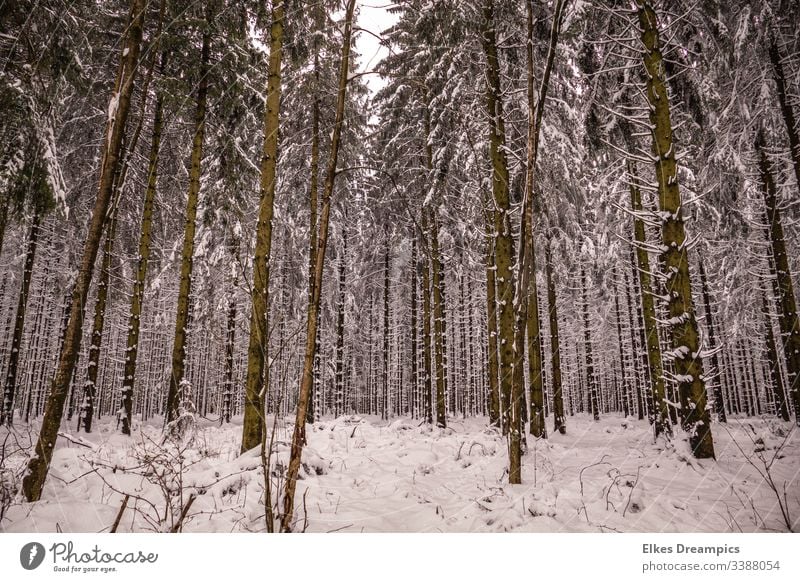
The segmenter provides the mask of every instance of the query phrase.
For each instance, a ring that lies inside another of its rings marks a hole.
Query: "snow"
[[[800,502],[797,498],[800,464],[800,439],[791,424],[769,418],[731,419],[728,426],[713,424],[717,460],[696,460],[683,434],[671,443],[653,442],[648,422],[609,415],[594,423],[586,414],[567,418],[567,435],[552,434],[548,440],[530,440],[523,461],[523,485],[508,485],[506,440],[482,418],[450,418],[446,430],[403,417],[384,422],[375,417],[346,416],[309,425],[296,498],[298,528],[313,532],[437,532],[580,532],[584,531],[707,532],[786,530],[776,498],[764,476],[759,457],[771,463],[769,475],[785,497],[795,531],[800,525]],[[118,531],[164,531],[170,529],[190,495],[196,495],[182,531],[203,532],[264,531],[263,476],[259,449],[240,455],[241,417],[225,427],[199,420],[193,438],[165,443],[159,419],[136,425],[132,439],[116,433],[114,418],[98,420],[94,434],[61,434],[41,501],[30,505],[17,498],[0,526],[3,532],[94,532],[109,529],[121,505],[124,492],[132,495]],[[276,484],[288,462],[292,425],[280,421],[276,430],[272,472]],[[21,440],[29,437],[26,430],[17,429]]]

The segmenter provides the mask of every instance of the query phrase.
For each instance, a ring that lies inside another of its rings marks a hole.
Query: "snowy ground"
[[[653,443],[647,422],[610,416],[596,423],[586,416],[569,417],[567,435],[551,434],[547,441],[530,441],[524,461],[522,486],[507,484],[505,439],[486,427],[486,419],[451,419],[448,429],[431,428],[405,418],[387,422],[374,418],[346,417],[324,420],[309,427],[297,497],[297,529],[312,532],[410,531],[414,532],[591,531],[692,532],[787,531],[787,519],[796,532],[800,529],[800,432],[774,419],[732,419],[728,426],[713,424],[717,460],[694,461],[684,441],[676,440],[674,446]],[[222,427],[202,422],[191,443],[162,446],[161,427],[147,424],[131,440],[116,433],[113,421],[101,421],[93,433],[60,437],[42,502],[26,505],[16,496],[0,526],[4,532],[107,532],[117,515],[125,492],[131,496],[117,531],[167,531],[177,522],[191,495],[196,494],[183,522],[183,531],[239,532],[264,530],[264,478],[259,450],[239,456],[240,423]],[[11,482],[22,457],[14,455],[14,441],[24,445],[31,433],[17,427],[15,436],[0,432],[5,452],[6,482]],[[278,426],[272,480],[280,486],[281,466],[287,463],[291,426]],[[781,498],[777,497],[765,476],[771,479]]]

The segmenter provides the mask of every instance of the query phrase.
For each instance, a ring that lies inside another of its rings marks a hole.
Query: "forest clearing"
[[[704,1],[672,0],[405,0],[379,6],[356,0],[16,0],[0,7],[0,531],[441,532],[740,532],[797,531],[800,517],[800,324],[795,287],[800,266],[800,2],[793,0]]]

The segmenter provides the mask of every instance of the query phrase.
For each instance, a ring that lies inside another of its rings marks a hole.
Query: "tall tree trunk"
[[[800,426],[800,323],[798,316],[792,278],[777,199],[776,187],[772,171],[772,164],[764,150],[763,137],[759,136],[756,146],[759,156],[759,168],[765,203],[768,234],[777,279],[780,307],[780,315],[779,319],[787,371],[788,392],[795,409],[795,421]]]
[[[92,215],[79,271],[74,287],[69,310],[70,314],[56,374],[52,385],[34,454],[31,458],[23,482],[23,492],[28,501],[39,500],[49,468],[63,413],[64,405],[80,347],[84,308],[92,278],[94,266],[103,232],[120,155],[122,138],[130,107],[130,102],[139,56],[144,20],[146,0],[132,0],[128,24],[115,85],[109,104],[109,114],[102,149],[99,188]]]
[[[85,432],[91,433],[92,421],[95,410],[95,402],[97,381],[107,305],[111,271],[119,205],[119,198],[116,197],[105,239],[100,275],[98,282],[94,313],[93,326],[88,356],[87,371],[87,377],[83,390],[83,398],[80,408],[80,416],[78,429],[82,425]]]
[[[491,426],[501,426],[501,396],[499,386],[498,337],[497,311],[495,271],[493,266],[495,262],[494,249],[494,236],[487,236],[486,271],[487,326],[487,370],[489,393],[489,418]],[[490,216],[492,229],[494,225],[494,219]],[[487,227],[489,227],[489,219],[487,219]]]
[[[272,4],[272,20],[270,30],[270,42],[266,105],[264,116],[264,138],[261,165],[259,218],[257,226],[253,268],[252,308],[250,319],[250,331],[247,356],[246,390],[241,451],[244,452],[261,444],[265,429],[264,408],[265,365],[267,350],[270,262],[278,148],[279,112],[281,92],[281,67],[283,47],[285,18],[283,1]]]
[[[0,255],[1,257],[4,244],[5,235],[10,211],[10,197],[6,194],[0,195]],[[3,297],[3,293],[0,291],[0,301]]]
[[[122,434],[131,435],[131,423],[133,403],[133,391],[135,382],[141,324],[142,308],[151,244],[152,224],[157,187],[160,146],[163,124],[163,96],[160,92],[156,97],[153,119],[151,143],[148,165],[147,182],[141,221],[136,276],[134,283],[129,312],[123,380],[121,393],[122,401]],[[162,56],[161,69],[163,70],[166,58]]]
[[[196,219],[199,202],[200,182],[202,171],[203,147],[206,119],[208,84],[211,36],[208,30],[203,33],[200,68],[200,77],[196,99],[195,128],[192,148],[184,236],[182,251],[181,269],[170,379],[166,408],[166,423],[172,422],[176,417],[181,398],[181,388],[185,369],[187,334],[191,296],[194,246],[196,229]]]
[[[314,274],[314,296],[308,310],[305,352],[290,459],[286,477],[286,486],[284,498],[284,511],[281,517],[281,531],[290,532],[293,526],[294,498],[302,454],[305,418],[313,380],[311,373],[316,350],[316,337],[325,257],[327,244],[332,195],[337,171],[338,156],[345,110],[345,104],[350,64],[351,38],[356,0],[348,0],[346,10],[334,125],[332,134],[322,199],[320,224]]]
[[[669,406],[666,400],[666,392],[658,326],[656,318],[649,258],[645,245],[646,241],[644,222],[640,216],[643,210],[637,172],[633,163],[629,161],[628,166],[632,207],[634,214],[634,234],[637,270],[641,300],[641,309],[644,335],[647,351],[647,367],[650,384],[650,391],[647,400],[651,404],[649,416],[654,428],[656,437],[663,434],[669,437],[673,431],[669,415]]]
[[[553,410],[554,416],[554,430],[562,434],[566,434],[566,425],[562,389],[562,377],[559,342],[560,342],[557,305],[557,294],[552,269],[552,253],[551,244],[549,240],[546,249],[546,271],[549,315],[552,373]]]
[[[444,285],[443,281],[444,275],[440,258],[438,219],[434,211],[430,211],[430,220],[431,257],[430,257],[432,284],[433,329],[436,397],[436,425],[441,428],[446,428],[446,365],[445,326]]]
[[[597,378],[595,374],[590,325],[589,304],[587,294],[589,287],[588,277],[585,268],[581,267],[581,283],[583,310],[584,340],[585,344],[586,373],[589,403],[589,406],[594,420],[599,422],[599,390]]]
[[[676,155],[671,122],[665,68],[661,51],[656,13],[648,0],[636,0],[639,23],[642,31],[643,59],[647,73],[646,92],[650,107],[649,117],[652,129],[652,150],[655,158],[654,167],[658,183],[659,205],[662,215],[662,240],[665,250],[662,256],[666,278],[666,289],[669,299],[669,317],[671,322],[672,352],[681,405],[682,426],[688,435],[693,455],[698,458],[714,458],[714,450],[709,413],[706,407],[706,394],[700,348],[698,327],[693,305],[681,198],[678,182]]]
[[[534,78],[533,45],[534,29],[533,8],[530,2],[526,2],[527,22],[527,79],[528,125],[526,152],[526,175],[519,257],[518,287],[515,294],[516,328],[517,340],[515,344],[520,362],[523,356],[521,334],[527,333],[530,392],[530,433],[537,438],[547,437],[544,416],[544,394],[538,294],[536,287],[536,265],[533,229],[534,213],[537,205],[535,199],[535,175],[540,133],[550,76],[553,65],[566,1],[556,0],[547,57],[538,93],[538,103],[534,89]],[[516,374],[516,383],[524,380],[522,374]],[[524,387],[520,386],[516,389],[523,395]]]
[[[384,281],[383,314],[383,367],[381,407],[381,418],[385,421],[388,417],[389,377],[390,326],[390,236],[387,231],[386,236],[384,256]]]
[[[336,333],[337,339],[336,343],[335,382],[336,382],[335,391],[334,416],[338,416],[344,413],[344,389],[345,385],[344,368],[345,359],[344,348],[344,332],[346,301],[346,267],[347,245],[347,234],[345,229],[343,235],[343,240],[341,253],[339,257],[338,274],[338,289],[337,312]]]
[[[721,370],[718,357],[716,336],[711,305],[711,300],[703,260],[699,258],[699,271],[704,304],[705,317],[708,333],[708,341],[709,349],[712,350],[711,359],[711,363],[714,375],[713,392],[718,422],[723,423],[727,423],[727,418],[724,406],[724,401],[722,396],[721,377]]]
[[[798,126],[791,103],[789,101],[786,84],[786,80],[783,68],[783,61],[774,31],[771,32],[770,37],[769,54],[773,69],[773,75],[776,82],[779,105],[787,132],[790,149],[790,153],[796,181],[796,186],[800,191],[800,136],[798,133]]]
[[[235,338],[237,311],[237,304],[235,298],[231,296],[228,305],[228,311],[225,350],[225,361],[223,391],[222,413],[221,416],[225,423],[230,423],[230,419],[232,414],[232,403],[234,387],[234,362]]]
[[[634,376],[633,381],[633,393],[638,419],[642,420],[644,416],[642,397],[643,376],[646,372],[647,364],[646,348],[642,338],[641,331],[637,321],[641,321],[640,313],[636,306],[635,301],[632,297],[635,293],[635,283],[633,293],[631,289],[631,282],[629,278],[627,269],[623,269],[623,276],[626,293],[626,310],[628,314],[628,322],[630,331],[631,345],[634,355],[632,360]],[[631,264],[635,275],[636,263],[632,246],[630,246]],[[638,317],[633,316],[635,310]],[[635,406],[633,401],[630,406]]]
[[[628,408],[629,383],[626,374],[626,368],[623,344],[622,317],[619,304],[619,293],[614,289],[614,295],[615,313],[618,341],[618,353],[620,364],[620,375],[622,390],[622,397],[624,401],[624,413],[627,418],[630,411]],[[612,277],[614,282],[618,282],[618,272],[615,264],[612,270]]]
[[[513,238],[510,222],[509,172],[505,149],[505,128],[500,83],[500,64],[498,59],[493,0],[484,0],[482,22],[482,41],[487,60],[487,88],[486,92],[489,123],[489,147],[492,170],[492,190],[495,207],[495,261],[492,266],[495,271],[499,310],[498,324],[499,350],[499,383],[502,403],[501,416],[502,427],[509,433],[509,483],[521,483],[522,432],[521,421],[523,391],[513,381],[515,358],[515,318],[514,307],[515,277],[512,269],[513,251]]]
[[[418,264],[418,259],[416,237],[412,235],[411,240],[411,281],[410,298],[411,304],[410,308],[411,378],[411,392],[410,413],[413,419],[418,417],[419,411],[418,348],[418,288],[418,278],[417,274]]]
[[[29,233],[23,269],[23,274],[17,307],[14,328],[5,381],[2,410],[0,410],[0,426],[5,422],[10,427],[13,423],[14,402],[16,395],[18,366],[23,336],[26,312],[32,276],[32,272],[35,259],[41,221],[41,212],[37,207],[34,212]]]
[[[762,292],[762,312],[765,342],[765,348],[770,382],[773,390],[775,410],[776,415],[780,416],[785,421],[790,420],[788,404],[783,384],[783,378],[778,357],[778,352],[772,325],[769,306],[769,302],[767,298],[768,292],[764,289]]]
[[[427,423],[432,424],[433,420],[432,390],[433,380],[433,345],[431,319],[432,315],[430,252],[426,236],[423,241],[425,245],[425,251],[423,255],[423,358],[424,369],[423,394],[424,415]],[[423,222],[423,232],[426,232],[426,213],[423,208],[422,216]]]
[[[319,51],[317,35],[314,35],[314,96],[312,110],[312,132],[310,172],[309,207],[309,233],[308,302],[313,301],[314,269],[317,246],[318,193],[319,155],[319,94],[321,90],[319,79]],[[315,414],[315,388],[318,378],[315,377],[312,382],[312,394],[310,398],[306,422],[313,423]],[[316,351],[319,352],[319,331],[318,329],[317,346]],[[322,3],[314,5],[318,12]],[[318,366],[315,364],[313,374]]]

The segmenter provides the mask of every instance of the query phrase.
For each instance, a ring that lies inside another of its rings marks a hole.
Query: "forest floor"
[[[607,531],[644,532],[702,532],[775,531],[800,530],[800,430],[771,418],[731,418],[728,425],[713,424],[717,460],[695,460],[689,453],[687,441],[677,438],[670,444],[654,443],[648,422],[608,415],[596,423],[583,414],[567,418],[567,433],[536,441],[529,436],[521,485],[508,485],[505,438],[487,427],[486,418],[450,419],[448,429],[434,428],[406,418],[383,421],[374,417],[344,417],[319,421],[309,427],[297,495],[296,529],[312,532],[491,532],[514,531],[541,532]],[[100,420],[92,434],[61,433],[42,500],[31,505],[14,498],[0,525],[3,532],[107,532],[120,511],[124,494],[131,495],[117,531],[170,531],[186,511],[181,530],[209,532],[264,531],[264,477],[259,449],[240,455],[241,418],[225,427],[202,420],[184,441],[164,443],[160,425],[147,422],[130,439],[117,433],[114,419]],[[18,453],[39,427],[19,427],[11,435],[2,427],[6,485],[18,478],[25,455]],[[281,468],[287,464],[292,425],[280,424],[275,432],[273,483],[280,489]]]

